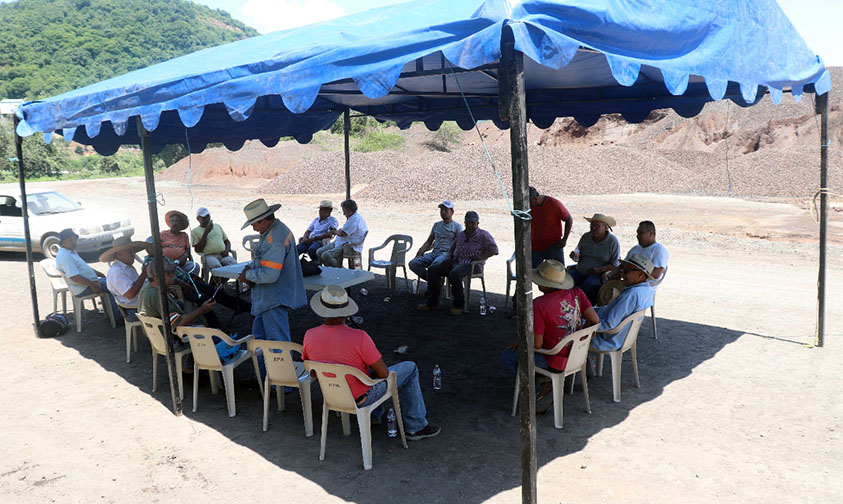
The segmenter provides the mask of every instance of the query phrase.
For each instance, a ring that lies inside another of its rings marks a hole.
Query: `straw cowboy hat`
[[[321,291],[313,296],[310,301],[310,307],[317,315],[323,318],[332,318],[345,317],[353,315],[358,312],[358,307],[354,300],[349,298],[345,289],[338,285],[328,285]]]
[[[124,236],[115,240],[114,240],[112,248],[102,253],[99,257],[99,261],[102,262],[107,263],[113,260],[116,254],[124,250],[131,249],[133,254],[145,249],[146,249],[148,243],[141,241],[132,241],[127,237]]]
[[[170,218],[174,215],[180,216],[181,222],[181,226],[177,228],[179,232],[188,227],[188,223],[189,223],[187,215],[179,211],[175,210],[169,210],[165,215],[164,219],[168,226],[170,225]]]
[[[610,280],[601,286],[597,294],[597,306],[605,306],[613,299],[618,296],[625,286],[622,280],[617,279]]]
[[[592,222],[596,221],[598,222],[602,222],[606,224],[611,228],[616,225],[615,219],[609,216],[600,213],[596,213],[591,217],[584,217],[586,221]]]
[[[319,207],[322,208],[326,208],[331,209],[335,208],[332,205],[332,201],[328,200],[322,200],[320,203]]]
[[[532,270],[532,282],[538,285],[558,289],[568,290],[574,286],[574,280],[567,272],[563,264],[557,260],[551,259],[547,259],[542,262],[537,269]]]
[[[280,208],[282,204],[275,204],[268,206],[264,199],[260,197],[260,199],[255,200],[245,206],[243,210],[247,218],[246,222],[242,225],[241,230],[258,221],[272,214]]]
[[[640,254],[634,254],[627,260],[620,260],[621,266],[626,266],[633,267],[645,273],[646,277],[651,280],[654,280],[652,273],[654,266],[651,260]]]

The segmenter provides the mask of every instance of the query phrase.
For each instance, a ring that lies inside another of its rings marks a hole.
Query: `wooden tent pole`
[[[516,297],[518,338],[520,426],[522,482],[522,503],[534,504],[537,500],[536,476],[537,478],[535,381],[531,266],[531,221],[514,216],[514,228],[516,267]],[[526,97],[522,53],[515,50],[513,33],[509,27],[503,31],[501,46],[501,67],[499,73],[499,90],[501,119],[509,121],[511,145],[513,196],[513,204],[516,209],[524,209],[529,207],[529,190],[526,121]]]
[[[16,114],[13,121],[15,132],[15,140],[21,202],[21,206],[24,228],[24,236],[31,295],[31,299],[34,322],[33,326],[36,337],[40,337],[39,326],[40,319],[38,307],[33,259],[32,244],[28,216],[28,211],[27,196],[25,184],[24,163],[22,149],[22,139],[16,132],[19,120]]]
[[[828,185],[827,179],[828,165],[828,93],[816,96],[815,113],[820,113],[820,138],[821,144],[820,157],[820,201],[819,218],[820,222],[819,235],[819,255],[818,288],[818,304],[816,346],[824,347],[825,292],[826,282],[827,223]]]
[[[177,372],[175,366],[173,339],[169,322],[170,317],[162,248],[157,210],[157,196],[155,190],[152,156],[149,144],[149,133],[145,130],[140,117],[137,117],[137,128],[141,143],[148,203],[149,217],[154,250],[154,261],[159,289],[160,314],[163,324],[166,352],[166,357],[173,408],[173,413],[178,416],[182,415],[182,401],[177,389]]]
[[[344,137],[345,172],[346,194],[346,200],[351,199],[350,163],[350,131],[351,127],[350,118],[350,111],[347,107],[343,113]]]

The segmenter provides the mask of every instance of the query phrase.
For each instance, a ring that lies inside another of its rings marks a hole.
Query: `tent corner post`
[[[350,131],[351,127],[350,116],[350,108],[345,108],[343,113],[344,137],[344,149],[345,171],[345,188],[346,200],[351,199],[350,163]]]
[[[815,346],[824,347],[826,276],[828,209],[828,112],[829,108],[828,99],[828,93],[816,96],[815,113],[820,114],[820,176],[819,243],[819,258],[817,291],[817,321]]]
[[[40,318],[38,306],[35,277],[33,259],[32,244],[28,216],[28,208],[25,181],[24,162],[23,158],[22,145],[23,139],[17,134],[17,128],[19,120],[16,114],[13,121],[16,151],[21,202],[21,209],[24,227],[24,237],[26,249],[26,256],[30,287],[33,316],[34,323],[33,327],[36,337],[40,337],[39,326]]]
[[[177,378],[174,355],[173,338],[169,321],[169,307],[164,265],[157,210],[157,197],[155,191],[152,156],[149,144],[149,133],[145,129],[139,116],[137,116],[137,129],[140,139],[143,158],[151,233],[153,238],[154,260],[159,293],[160,311],[165,341],[166,357],[173,408],[173,413],[177,416],[181,416],[183,412],[182,400],[176,386]]]
[[[531,221],[514,216],[514,228],[516,267],[516,288],[515,293],[518,325],[518,371],[519,383],[521,464],[522,488],[522,503],[536,504],[537,500],[537,477],[535,381],[531,265]],[[501,67],[499,73],[499,89],[501,117],[509,121],[510,130],[513,195],[513,204],[516,209],[523,210],[529,206],[529,180],[527,150],[526,107],[523,54],[515,49],[512,28],[505,28],[501,42]]]

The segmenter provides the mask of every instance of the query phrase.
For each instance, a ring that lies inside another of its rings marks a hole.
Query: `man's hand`
[[[567,240],[564,237],[553,244],[553,246],[559,249],[565,248]]]
[[[224,250],[220,252],[220,256],[223,257],[227,257],[229,254],[228,250],[225,250],[224,248]]]
[[[102,292],[101,285],[97,282],[92,282],[89,286],[95,294],[101,294]]]
[[[244,283],[249,281],[246,278],[246,273],[250,268],[250,266],[246,265],[238,277],[238,281],[242,282]]]
[[[209,313],[207,312],[213,311],[216,306],[216,301],[213,299],[208,299],[200,306],[200,310],[202,314]]]
[[[507,347],[510,350],[517,350],[517,349],[519,345],[519,341],[515,341]]]
[[[204,230],[204,234],[207,235],[213,229],[214,225],[212,221],[209,221],[208,225],[206,226]]]

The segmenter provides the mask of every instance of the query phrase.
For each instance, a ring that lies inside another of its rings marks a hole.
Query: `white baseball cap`
[[[449,200],[446,200],[444,201],[437,206],[441,207],[445,207],[450,209],[454,209],[454,207],[453,203]]]
[[[210,214],[209,210],[205,207],[199,207],[196,214],[197,217],[205,217],[209,215]]]

